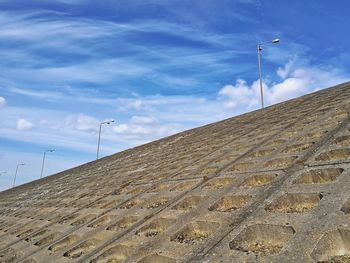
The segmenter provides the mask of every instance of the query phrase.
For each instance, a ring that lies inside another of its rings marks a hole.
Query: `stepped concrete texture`
[[[142,263],[209,262],[350,262],[350,146],[350,82],[263,109],[185,132],[113,155],[55,175],[0,193],[0,262],[138,262]]]

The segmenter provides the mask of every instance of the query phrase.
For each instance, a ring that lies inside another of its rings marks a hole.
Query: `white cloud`
[[[138,114],[151,113],[155,111],[158,112],[160,108],[167,108],[169,109],[176,108],[176,111],[182,110],[186,107],[190,107],[195,105],[198,106],[205,105],[207,101],[205,98],[193,96],[166,96],[156,95],[140,97],[139,95],[135,98],[121,98],[117,99],[117,109],[120,111],[137,112]],[[173,111],[172,114],[174,115],[176,112]],[[168,117],[172,117],[170,113]],[[187,109],[190,110],[190,108]]]
[[[5,98],[0,96],[0,108],[5,107],[7,103]]]
[[[286,79],[282,82],[271,86],[269,89],[265,89],[265,94],[266,100],[269,104],[273,104],[290,99],[296,97],[297,97],[312,91],[312,87],[307,79],[303,78],[292,78],[294,77]]]
[[[219,92],[218,95],[219,95],[219,99],[224,100],[224,103],[225,107],[229,108],[233,108],[243,106],[250,108],[255,105],[257,104],[257,91],[256,86],[254,83],[252,87],[251,87],[247,85],[246,81],[242,80],[243,79],[238,79],[235,85],[227,85],[222,88]]]
[[[296,67],[294,62],[290,62],[285,66],[285,70],[283,75],[280,71],[280,76],[285,76],[285,79],[280,83],[275,84],[271,85],[267,91],[268,101],[271,104],[277,103],[283,101],[309,93],[321,89],[335,85],[341,83],[348,81],[350,77],[346,74],[333,67],[321,68],[306,66]]]
[[[119,124],[115,126],[114,125],[113,129],[116,133],[120,134],[128,132],[130,128],[129,129],[129,125],[125,124]]]
[[[135,110],[139,110],[144,106],[142,100],[137,98],[138,99],[128,98],[120,98],[117,100],[117,104],[118,110],[122,111]]]
[[[44,145],[50,147],[54,147],[77,151],[86,154],[93,153],[96,148],[95,144],[97,140],[98,122],[94,117],[88,115],[78,114],[56,110],[50,110],[39,108],[19,107],[6,107],[0,120],[0,137],[18,141],[31,143],[39,146]],[[118,142],[117,147],[111,147],[107,144],[104,148],[104,153],[113,153],[119,150],[127,148],[124,142]],[[35,129],[27,130],[25,133],[19,129],[28,128],[32,125],[23,126],[29,119],[31,124],[35,125]],[[24,119],[20,116],[25,112],[26,116],[25,121],[19,121],[15,129],[11,124],[15,120]],[[112,132],[111,128],[104,127],[103,133]],[[111,140],[115,142],[117,138],[113,137]],[[92,125],[97,122],[96,126]]]
[[[131,123],[138,124],[148,125],[153,124],[157,122],[157,119],[153,117],[143,116],[132,116],[131,120],[130,121]]]
[[[277,71],[277,75],[283,79],[284,79],[289,75],[291,71],[295,61],[294,60],[290,60],[286,65],[283,66],[285,67],[279,67]]]
[[[91,116],[86,115],[82,114],[79,114],[78,116],[74,118],[75,120],[75,128],[80,131],[97,131],[100,123],[97,119]]]
[[[151,141],[155,139],[167,136],[173,134],[182,130],[184,128],[180,124],[172,123],[161,122],[152,117],[142,116],[132,116],[128,122],[119,124],[113,127],[113,131],[119,136],[123,136],[123,138],[127,139],[131,139],[137,141]]]
[[[17,122],[16,129],[19,131],[27,131],[31,130],[34,126],[34,124],[28,120],[24,119],[19,119]]]
[[[2,111],[4,118],[0,120],[0,127],[1,137],[35,143],[44,144],[76,150],[85,153],[94,153],[96,146],[97,134],[100,121],[111,118],[117,120],[117,124],[104,126],[102,133],[103,154],[110,154],[132,146],[151,141],[188,129],[216,121],[259,108],[260,104],[260,95],[259,82],[255,81],[250,84],[240,78],[234,85],[226,85],[219,91],[216,97],[204,99],[198,96],[163,96],[159,95],[145,96],[134,94],[129,97],[106,100],[107,105],[104,109],[100,104],[98,108],[102,110],[95,113],[78,114],[70,111],[49,110],[41,108],[15,107],[5,107]],[[265,99],[266,105],[272,104],[311,92],[319,88],[326,87],[345,81],[347,76],[335,69],[321,69],[294,64],[290,69],[286,66],[282,75],[280,70],[280,76],[286,77],[277,83],[264,82]],[[81,109],[91,106],[90,102],[80,101]],[[17,125],[17,130],[10,126],[11,121],[20,120]],[[45,141],[38,142],[38,138],[45,138]],[[27,130],[24,136],[19,130]],[[25,112],[26,119],[21,118]],[[92,94],[86,98],[93,98]]]
[[[326,68],[319,68],[308,66],[297,66],[296,60],[291,60],[283,67],[278,69],[277,73],[282,79],[282,81],[278,83],[271,83],[265,80],[263,81],[264,97],[265,105],[270,105],[291,99],[317,90],[335,85],[349,80],[349,76],[338,70],[332,67]],[[260,88],[258,79],[249,86],[246,81],[239,79],[235,85],[225,85],[218,93],[219,100],[223,101],[226,108],[236,108],[245,109],[242,111],[248,111],[258,107],[260,102]]]

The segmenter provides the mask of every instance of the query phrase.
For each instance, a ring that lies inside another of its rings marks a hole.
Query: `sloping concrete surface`
[[[350,82],[263,109],[174,135],[167,138],[125,151],[43,179],[5,191],[0,193],[0,262],[136,262],[145,263],[210,262],[350,262],[350,176],[348,172],[350,161]]]

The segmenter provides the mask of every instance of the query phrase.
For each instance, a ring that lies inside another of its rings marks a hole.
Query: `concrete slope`
[[[350,262],[350,178],[348,171],[350,160],[350,82],[263,109],[185,132],[113,155],[55,175],[0,193],[0,262],[138,262],[142,263],[209,262]]]

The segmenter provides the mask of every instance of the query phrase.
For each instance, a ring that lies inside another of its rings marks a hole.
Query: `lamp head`
[[[281,42],[279,41],[281,40],[277,38],[271,41],[274,45],[275,44]]]
[[[114,120],[110,120],[108,121],[102,122],[102,124],[108,124],[108,125],[114,122]]]

